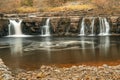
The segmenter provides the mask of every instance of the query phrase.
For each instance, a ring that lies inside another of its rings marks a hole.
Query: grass
[[[65,11],[78,10],[86,10],[95,8],[96,7],[90,4],[85,4],[87,5],[70,5],[66,6],[54,7],[47,7],[41,10],[41,9],[34,7],[23,7],[17,8],[17,12],[22,13],[26,13],[35,12],[41,11],[45,12],[43,11],[48,12],[54,12]]]
[[[52,7],[46,8],[45,12],[46,11],[54,11],[52,12],[59,11],[64,11],[77,10],[86,10],[95,8],[96,7],[90,4],[85,4],[87,5],[72,5],[64,6],[56,7]]]
[[[29,13],[34,12],[38,12],[38,8],[32,7],[19,7],[18,9],[17,7],[17,12],[22,13]]]

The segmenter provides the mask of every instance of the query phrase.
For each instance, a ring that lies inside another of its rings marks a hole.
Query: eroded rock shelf
[[[92,21],[92,18],[96,18],[95,19],[94,27],[95,25],[94,32],[95,34],[99,34],[100,30],[100,27],[98,27],[100,24],[99,17],[103,17],[107,18],[108,21],[110,25],[110,33],[113,34],[119,34],[120,32],[120,17],[118,16],[109,16],[103,15],[97,16],[93,16],[85,15],[87,16],[76,15],[72,16],[74,15],[54,15],[59,13],[53,13],[47,14],[49,13],[44,13],[44,15],[39,13],[35,13],[37,14],[18,14],[20,15],[14,14],[5,14],[0,20],[0,36],[4,36],[8,35],[8,30],[9,20],[11,19],[15,19],[17,21],[18,19],[22,19],[23,20],[21,26],[22,24],[22,30],[23,34],[32,35],[40,35],[41,31],[42,30],[40,30],[43,25],[44,27],[47,18],[50,18],[50,30],[52,35],[67,36],[65,35],[70,36],[75,36],[79,34],[80,33],[80,29],[81,27],[80,25],[83,17],[85,18],[85,22],[89,27],[87,28],[91,28],[90,27]],[[86,30],[86,34],[92,33],[91,32],[90,30]]]

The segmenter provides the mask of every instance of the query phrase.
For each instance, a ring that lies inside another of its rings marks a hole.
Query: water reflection
[[[85,56],[85,37],[81,37],[82,44],[81,42],[82,51],[83,59]]]
[[[100,53],[104,53],[105,56],[109,55],[110,48],[109,50],[110,44],[110,39],[107,35],[106,37],[100,37]]]
[[[40,44],[40,46],[43,46],[46,50],[47,55],[48,57],[48,61],[51,61],[51,50],[50,45],[52,44],[51,41],[50,37],[46,37],[41,40],[45,43],[44,44]]]
[[[95,57],[95,47],[96,49],[95,44],[94,38],[91,39],[92,44],[91,45],[92,53]]]
[[[86,57],[87,59],[89,55],[92,56],[88,58],[92,58],[91,59],[95,57],[95,50],[97,46],[96,44],[98,44],[97,41],[96,42],[94,37],[85,38],[87,37],[80,37],[81,45],[81,49],[80,47],[81,51],[79,51],[81,55],[79,55],[81,56],[77,59],[82,58],[81,60],[86,60]]]
[[[84,53],[86,51],[83,49],[90,48],[90,49],[93,48],[94,50],[94,46],[96,43],[92,40],[90,40],[86,41],[84,37],[81,37],[79,41],[78,39],[76,40],[67,40],[63,38],[64,39],[60,38],[59,40],[59,38],[56,40],[51,40],[51,38],[47,37],[46,38],[42,38],[42,40],[40,41],[31,41],[33,42],[29,45],[25,47],[24,46],[24,51],[29,51],[38,50],[53,51],[65,50],[72,49],[82,49]]]
[[[9,44],[10,42],[10,45],[11,55],[14,56],[22,56],[23,50],[22,38],[15,38],[11,40],[10,40]]]
[[[12,38],[0,39],[0,56],[8,66],[13,67],[18,67],[22,68],[31,67],[39,68],[41,66],[39,65],[50,64],[73,64],[77,63],[84,64],[90,62],[97,62],[95,63],[103,62],[104,65],[106,61],[116,61],[120,60],[120,38],[118,37],[107,37],[109,36],[103,37],[103,36],[101,37],[73,37],[75,38],[67,37],[43,37],[19,38]],[[4,48],[5,47],[7,48]],[[13,63],[15,64],[12,64]]]

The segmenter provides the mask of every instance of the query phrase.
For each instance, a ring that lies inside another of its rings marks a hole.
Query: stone
[[[46,75],[42,72],[41,72],[37,74],[37,78],[44,78],[45,76]]]

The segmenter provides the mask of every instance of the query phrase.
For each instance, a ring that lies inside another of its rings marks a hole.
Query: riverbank
[[[0,80],[119,80],[120,78],[120,65],[114,66],[109,66],[106,64],[105,64],[101,66],[91,66],[81,65],[69,67],[62,67],[62,68],[54,66],[41,66],[40,69],[38,69],[33,71],[29,71],[18,69],[20,70],[14,71],[10,71],[6,65],[5,67],[5,65],[1,59],[0,60]]]
[[[110,66],[103,64],[105,65],[97,67],[93,66],[87,66],[83,65],[77,66],[73,66],[69,68],[59,68],[55,66],[42,66],[39,70],[35,71],[20,72],[16,75],[15,76],[15,80],[21,80],[19,79],[26,80],[119,80],[120,78],[120,65],[116,66]]]

